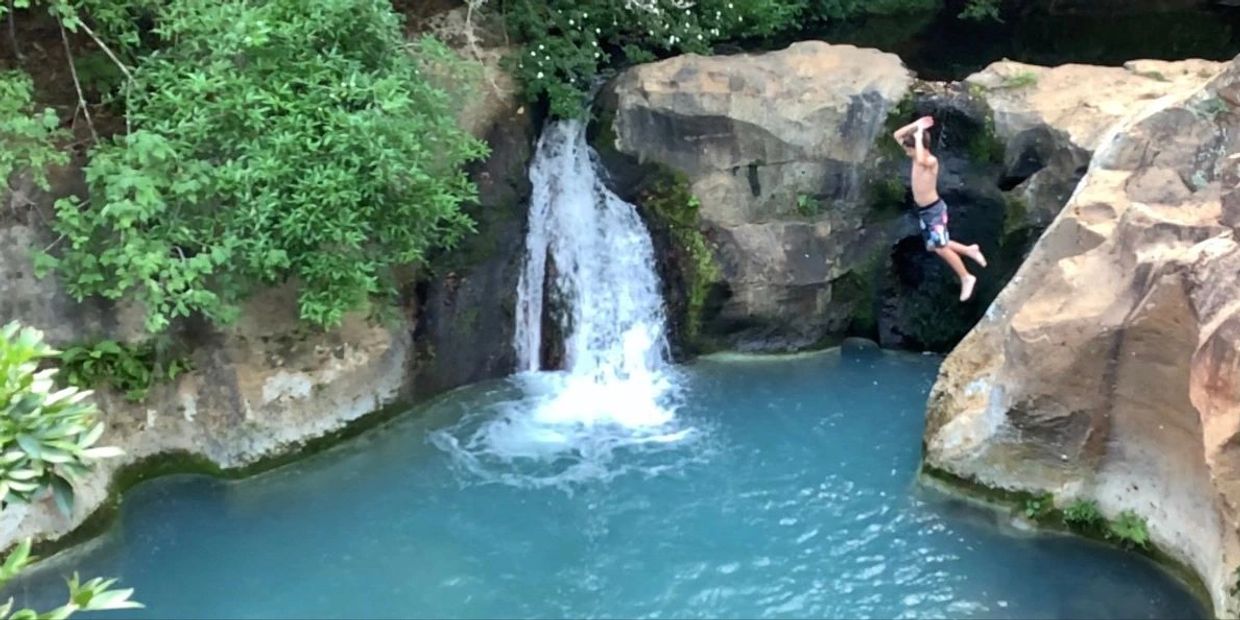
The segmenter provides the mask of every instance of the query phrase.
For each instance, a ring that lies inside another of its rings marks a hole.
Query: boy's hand
[[[934,120],[932,117],[927,115],[917,120],[916,123],[919,129],[923,130],[931,128],[934,124]]]

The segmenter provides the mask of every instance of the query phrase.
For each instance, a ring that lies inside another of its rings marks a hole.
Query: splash
[[[549,125],[540,139],[530,173],[532,192],[524,267],[519,280],[515,340],[519,374],[514,379],[521,396],[466,414],[459,424],[433,435],[431,440],[454,456],[460,466],[485,479],[523,485],[544,485],[611,477],[629,470],[615,463],[620,453],[657,453],[692,436],[694,431],[679,424],[675,415],[675,372],[669,363],[663,307],[652,241],[634,207],[611,192],[600,179],[581,121],[563,121]],[[559,318],[565,336],[563,370],[544,371],[539,367],[548,292],[561,300]],[[546,277],[550,266],[555,277]]]

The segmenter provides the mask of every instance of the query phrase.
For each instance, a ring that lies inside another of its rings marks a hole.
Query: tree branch
[[[129,69],[97,35],[93,31],[90,27],[83,22],[79,21],[79,25],[104,52],[118,67],[131,83],[134,79],[132,73]]]
[[[96,144],[100,141],[92,119],[80,82],[76,69],[67,34],[63,25],[58,21],[62,41],[65,51],[67,61],[78,98],[79,106],[83,111],[87,124],[93,139]],[[76,111],[74,115],[76,119]]]

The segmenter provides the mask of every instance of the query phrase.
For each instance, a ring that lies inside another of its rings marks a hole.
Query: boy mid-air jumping
[[[977,279],[967,271],[961,256],[966,256],[982,267],[986,267],[986,261],[977,244],[966,246],[950,239],[947,228],[948,221],[947,206],[937,193],[937,180],[939,172],[939,162],[928,150],[928,139],[924,132],[934,125],[933,117],[925,116],[895,132],[893,136],[912,160],[911,182],[913,195],[917,208],[922,236],[927,250],[935,253],[947,263],[960,279],[961,285],[960,301],[967,301],[972,295]]]

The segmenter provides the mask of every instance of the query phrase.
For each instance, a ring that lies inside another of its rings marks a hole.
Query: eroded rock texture
[[[1151,99],[1111,130],[1078,134],[1095,137],[1097,150],[1087,175],[982,321],[946,360],[930,398],[926,432],[926,463],[994,487],[1052,491],[1061,504],[1078,497],[1095,499],[1109,516],[1129,509],[1148,519],[1153,541],[1194,568],[1204,578],[1220,616],[1236,615],[1232,591],[1238,560],[1240,421],[1240,250],[1236,235],[1240,219],[1240,114],[1240,59],[1203,87]],[[1063,130],[1074,136],[1071,119],[1060,119]]]

